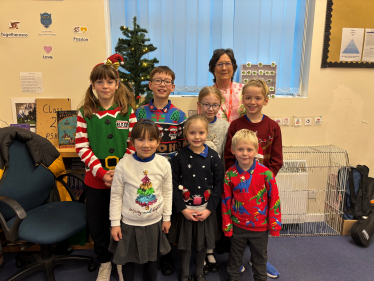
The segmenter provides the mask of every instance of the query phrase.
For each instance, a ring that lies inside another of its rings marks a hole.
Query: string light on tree
[[[137,18],[133,17],[133,29],[121,25],[120,29],[125,38],[119,38],[115,51],[120,54],[121,54],[124,59],[123,71],[119,70],[119,77],[132,84],[130,85],[126,85],[134,94],[137,107],[143,104],[147,104],[153,98],[153,94],[149,89],[147,81],[149,80],[151,71],[159,61],[155,58],[151,59],[141,58],[145,55],[157,49],[156,47],[149,43],[150,39],[145,37],[148,31],[137,24]],[[140,104],[140,97],[145,95],[144,101]]]

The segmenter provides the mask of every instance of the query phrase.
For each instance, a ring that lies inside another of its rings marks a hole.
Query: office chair
[[[55,184],[55,180],[61,180],[64,175],[56,179],[53,173],[42,165],[36,165],[31,156],[25,142],[16,139],[9,146],[9,165],[0,180],[0,223],[7,240],[13,242],[19,239],[31,243],[40,244],[40,254],[20,254],[16,256],[17,268],[28,262],[20,271],[9,277],[6,281],[21,280],[39,270],[44,270],[48,281],[55,281],[53,266],[70,262],[85,261],[89,263],[88,270],[93,272],[96,268],[93,258],[87,256],[71,255],[57,255],[52,253],[51,245],[65,240],[85,228],[87,224],[85,204],[76,200],[68,186],[64,183],[73,201],[46,203]]]

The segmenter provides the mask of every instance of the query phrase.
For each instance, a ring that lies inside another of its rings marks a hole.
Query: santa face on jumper
[[[160,125],[156,124],[158,128],[160,136],[160,138],[162,138],[164,134],[163,131],[163,129]]]
[[[168,130],[169,130],[169,136],[171,140],[173,140],[177,138],[178,130],[179,129],[175,126],[170,126]]]

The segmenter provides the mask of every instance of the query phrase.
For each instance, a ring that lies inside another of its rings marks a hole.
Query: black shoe
[[[211,272],[217,272],[219,268],[219,266],[217,262],[213,263],[210,263],[207,257],[206,258],[206,264],[208,265],[210,273]],[[205,255],[209,256],[207,255],[211,255],[215,256],[214,255],[213,253],[208,253]]]
[[[194,278],[195,281],[206,281],[205,276],[206,275],[196,275]]]
[[[160,261],[160,265],[161,273],[166,276],[172,275],[174,273],[175,269],[174,263],[172,259],[168,260],[170,259],[165,258],[165,256],[161,256]]]
[[[209,265],[206,263],[203,268],[203,271],[204,275],[208,275],[210,271],[209,269]]]

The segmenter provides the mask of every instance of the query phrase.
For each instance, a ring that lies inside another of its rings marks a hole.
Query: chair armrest
[[[23,219],[25,219],[27,216],[26,212],[18,202],[11,198],[6,196],[0,196],[0,201],[4,202],[6,204],[15,212],[17,217],[11,229],[10,230],[2,214],[0,212],[0,223],[5,234],[6,239],[12,242],[18,240],[18,230],[19,226]]]
[[[72,201],[75,201],[84,202],[85,198],[84,191],[81,195],[78,201],[73,192],[69,186],[63,180],[63,178],[67,176],[71,177],[76,178],[83,183],[84,183],[84,178],[82,175],[73,173],[68,173],[61,175],[55,179],[58,181],[63,185],[68,192],[72,199]]]

